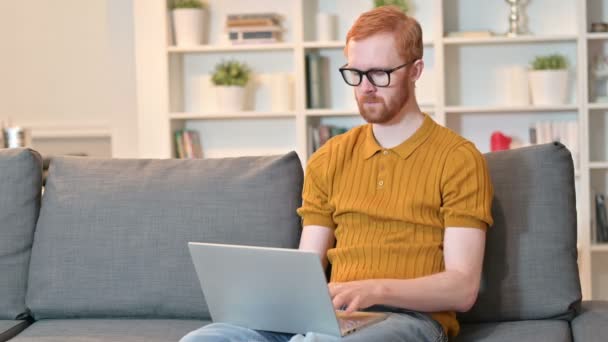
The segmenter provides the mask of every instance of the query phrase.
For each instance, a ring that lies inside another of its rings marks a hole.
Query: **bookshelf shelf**
[[[445,108],[445,112],[448,113],[518,113],[541,112],[555,112],[574,111],[578,111],[578,106],[574,105],[558,105],[554,106],[449,106]]]
[[[589,109],[602,110],[608,110],[608,103],[589,103],[588,106]]]
[[[592,244],[591,247],[591,251],[594,252],[608,252],[608,243],[599,243],[597,244]]]
[[[303,42],[302,45],[304,48],[313,49],[321,48],[336,49],[341,49],[345,47],[345,42],[343,41],[310,41],[308,42]]]
[[[243,111],[241,112],[225,112],[203,113],[170,113],[170,118],[174,120],[197,120],[220,119],[255,119],[278,118],[294,118],[296,114],[293,112],[272,112],[250,111]]]
[[[587,33],[587,39],[592,40],[603,40],[608,39],[608,33],[607,33],[601,32],[603,33]]]
[[[304,112],[307,117],[322,117],[345,116],[359,116],[359,113],[357,109],[342,109],[344,110],[336,109],[309,109]]]
[[[507,44],[530,43],[541,43],[564,42],[576,42],[578,36],[574,35],[542,35],[534,36],[511,37],[501,36],[495,36],[484,38],[472,38],[450,37],[444,37],[442,42],[446,45],[470,45],[493,44]]]
[[[307,49],[342,49],[346,46],[344,41],[308,41],[302,43],[302,46]],[[426,47],[431,47],[434,45],[433,41],[429,41],[425,40],[422,44]]]
[[[235,52],[258,51],[292,50],[295,48],[295,44],[285,43],[272,43],[274,44],[228,45],[201,45],[188,47],[168,46],[166,50],[170,53],[178,54],[179,53],[183,54],[190,53],[210,53],[214,52],[218,53],[223,52]]]
[[[589,164],[589,168],[592,169],[602,170],[603,169],[608,169],[608,162],[590,162]]]

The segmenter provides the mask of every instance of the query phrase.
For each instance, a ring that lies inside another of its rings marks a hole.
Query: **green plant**
[[[567,62],[566,58],[562,55],[558,54],[551,54],[553,55],[541,56],[537,56],[532,63],[532,70],[552,70],[567,69]]]
[[[407,13],[409,9],[409,4],[408,6],[407,0],[374,0],[374,3],[375,7],[386,6],[395,6],[402,10],[405,13]]]
[[[217,86],[245,86],[250,78],[251,71],[247,65],[243,63],[236,61],[221,61],[215,68],[212,78],[212,82]]]
[[[171,9],[189,9],[193,8],[195,9],[204,8],[204,4],[199,0],[172,0],[170,6]]]

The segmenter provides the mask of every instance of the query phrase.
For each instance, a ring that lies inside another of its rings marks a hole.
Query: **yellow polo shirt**
[[[332,266],[331,282],[343,282],[367,279],[408,279],[426,276],[444,271],[443,240],[446,227],[471,227],[485,230],[492,223],[491,206],[493,191],[485,160],[473,144],[447,128],[435,123],[426,113],[422,126],[408,139],[400,145],[390,149],[382,148],[374,138],[371,124],[355,127],[348,132],[331,139],[312,155],[307,166],[303,191],[303,205],[297,210],[305,225],[318,225],[335,229],[336,246],[328,251],[328,258]],[[455,312],[430,313],[443,327],[447,335],[454,336],[460,331]]]

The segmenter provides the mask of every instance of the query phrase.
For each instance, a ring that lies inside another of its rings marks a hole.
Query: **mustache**
[[[380,97],[374,96],[362,96],[360,99],[361,102],[370,103],[382,103],[383,101],[384,100]]]

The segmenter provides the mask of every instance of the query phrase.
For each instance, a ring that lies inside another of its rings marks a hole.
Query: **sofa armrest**
[[[580,312],[571,322],[572,331],[575,342],[595,342],[606,341],[606,336],[608,336],[608,301],[584,301],[582,303]]]

